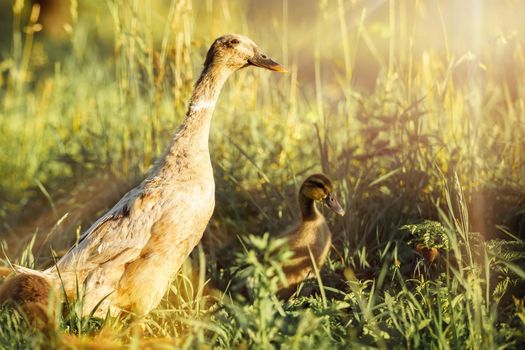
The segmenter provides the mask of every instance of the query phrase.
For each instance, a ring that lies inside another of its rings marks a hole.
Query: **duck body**
[[[214,182],[209,157],[206,163],[202,163],[197,172],[188,167],[175,178],[165,179],[160,176],[153,176],[144,181],[139,187],[131,191],[113,208],[87,231],[84,238],[61,259],[56,266],[45,271],[56,275],[60,274],[65,284],[66,294],[71,295],[76,288],[76,277],[85,284],[86,296],[83,312],[90,312],[100,300],[104,300],[100,306],[101,312],[105,312],[112,305],[112,315],[121,310],[132,310],[141,314],[149,312],[159,301],[185,259],[200,240],[214,209]],[[202,164],[206,164],[205,170]]]
[[[93,224],[81,237],[78,244],[72,248],[52,267],[42,272],[19,267],[19,272],[39,275],[47,279],[54,286],[62,285],[68,297],[77,299],[76,290],[83,290],[83,314],[91,313],[98,306],[95,315],[103,317],[108,310],[114,315],[124,311],[141,315],[146,314],[158,304],[181,265],[200,240],[213,212],[215,204],[215,187],[208,143],[212,114],[221,89],[228,77],[236,70],[251,65],[278,71],[285,71],[283,67],[262,54],[250,39],[240,35],[226,35],[215,40],[208,52],[202,73],[196,83],[185,118],[163,155],[140,185],[130,191],[110,210]]]

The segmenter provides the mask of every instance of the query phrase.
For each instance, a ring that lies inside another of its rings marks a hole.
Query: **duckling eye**
[[[239,44],[239,40],[237,39],[232,39],[230,42],[230,43],[235,45],[238,44]]]

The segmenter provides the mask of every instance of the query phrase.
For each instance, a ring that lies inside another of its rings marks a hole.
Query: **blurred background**
[[[458,184],[465,193],[471,229],[487,238],[511,234],[525,236],[525,51],[525,7],[520,1],[388,0],[287,0],[281,1],[169,0],[142,1],[18,0],[0,2],[0,239],[7,241],[6,253],[13,257],[35,237],[35,249],[43,264],[49,261],[49,247],[59,252],[68,247],[84,229],[142,179],[183,118],[192,86],[200,71],[207,48],[218,35],[234,32],[250,36],[266,53],[289,68],[289,74],[279,75],[252,69],[241,70],[226,84],[215,112],[210,141],[217,185],[217,208],[204,241],[225,244],[240,234],[278,231],[299,217],[294,193],[307,173],[323,171],[332,177],[349,215],[331,222],[343,259],[364,245],[372,250],[402,224],[437,218],[437,209],[444,205],[447,184]]]

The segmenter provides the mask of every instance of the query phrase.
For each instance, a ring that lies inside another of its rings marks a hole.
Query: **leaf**
[[[420,321],[417,327],[419,331],[420,330],[421,330],[428,327],[428,326],[431,322],[431,319],[425,319],[421,321]]]
[[[368,187],[372,187],[386,180],[397,173],[398,171],[399,173],[400,168],[398,168],[391,171],[387,173],[388,174],[383,175],[370,183]]]

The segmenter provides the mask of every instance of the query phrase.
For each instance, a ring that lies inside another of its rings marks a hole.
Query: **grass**
[[[132,319],[83,319],[75,312],[80,301],[71,301],[64,319],[44,333],[33,329],[21,314],[0,311],[0,348],[87,348],[96,342],[109,348],[349,348],[520,348],[525,342],[524,272],[525,196],[525,94],[523,90],[525,61],[522,16],[512,1],[483,5],[422,1],[357,2],[275,1],[265,5],[215,0],[203,2],[185,0],[152,3],[112,1],[69,2],[65,30],[55,37],[38,26],[45,21],[46,12],[19,0],[12,7],[1,4],[4,34],[0,47],[0,199],[1,237],[10,260],[41,267],[76,241],[82,231],[143,176],[182,119],[193,82],[199,72],[207,48],[216,36],[230,31],[248,34],[272,57],[290,67],[288,76],[247,69],[236,73],[225,86],[215,112],[210,143],[216,183],[216,210],[201,245],[186,263],[159,307],[144,319],[140,328]],[[281,303],[275,296],[282,272],[279,267],[289,254],[271,237],[299,217],[294,195],[304,176],[322,170],[334,180],[347,216],[338,219],[326,212],[334,237],[330,258],[315,277],[302,285],[305,295]],[[431,264],[423,248],[436,248],[440,256]],[[455,22],[455,13],[469,14],[468,21]]]

